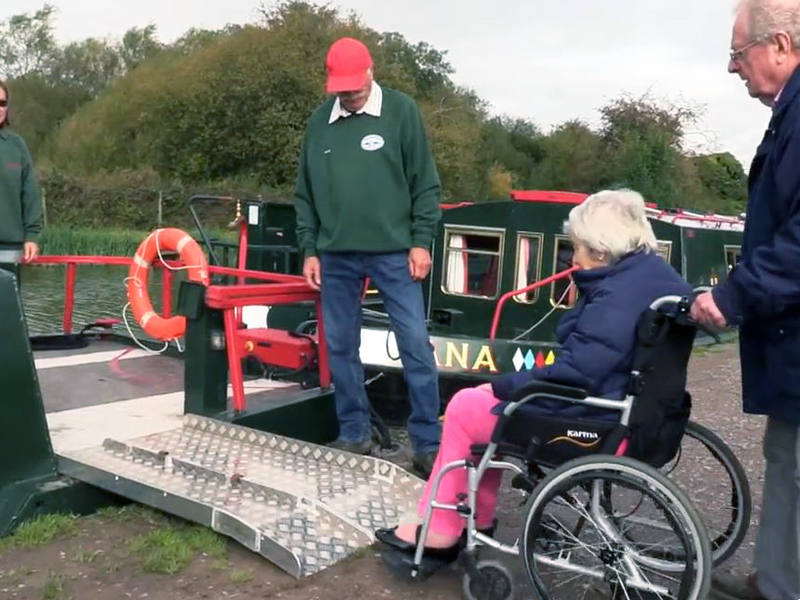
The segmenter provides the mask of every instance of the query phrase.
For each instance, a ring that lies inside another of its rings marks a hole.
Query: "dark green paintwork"
[[[205,287],[200,284],[183,281],[179,289],[177,313],[186,316],[186,349],[184,357],[184,414],[195,414],[205,416],[213,416],[227,411],[227,393],[228,366],[226,350],[212,350],[210,341],[213,331],[222,336],[224,331],[222,312],[208,309],[204,305]]]
[[[500,295],[516,288],[517,249],[518,235],[523,232],[542,235],[539,278],[543,279],[557,272],[555,260],[557,239],[562,236],[563,225],[574,205],[548,202],[503,201],[472,204],[444,210],[432,251],[434,264],[431,274],[424,283],[424,291],[433,335],[483,338],[488,336],[494,311]],[[459,296],[446,293],[443,288],[445,260],[445,228],[450,226],[483,227],[502,231],[504,248],[499,288],[495,296],[488,298]],[[670,264],[693,285],[707,285],[723,281],[727,275],[725,247],[741,245],[742,232],[682,227],[671,223],[650,219],[658,241],[671,242]],[[248,253],[248,266],[281,272],[299,273],[301,265],[297,261],[281,262],[275,260],[275,251],[264,249],[271,244],[290,245],[295,243],[292,205],[255,203],[259,223],[249,226],[249,238],[260,245]],[[552,284],[541,288],[535,303],[523,304],[512,299],[505,304],[497,334],[497,338],[515,338],[551,311],[550,316],[524,339],[552,341],[557,324],[564,309],[554,309],[551,300]],[[285,314],[288,322],[293,322],[285,310],[269,316],[272,323],[279,327]]]
[[[226,350],[212,349],[210,341],[212,333],[222,336],[224,330],[222,312],[205,306],[204,299],[205,287],[201,285],[182,281],[178,301],[178,312],[187,318],[186,339],[186,350],[184,359],[185,413],[202,415],[270,432],[316,443],[326,443],[338,437],[338,429],[332,392],[315,387],[308,390],[293,391],[272,396],[263,401],[248,397],[245,411],[239,413],[229,410],[227,398],[228,366]]]
[[[4,365],[0,372],[0,419],[3,429],[0,442],[0,490],[20,480],[55,474],[55,460],[50,441],[42,400],[18,290],[15,278],[8,272],[0,269],[0,313],[3,317],[0,321],[0,364]],[[15,460],[5,460],[11,456]]]
[[[233,423],[276,434],[317,444],[325,444],[338,438],[338,422],[335,409],[333,390],[312,389],[292,391],[270,396],[260,402],[256,399],[248,398],[246,411],[238,414],[228,412],[227,417]]]
[[[250,269],[281,273],[299,273],[302,268],[297,247],[295,216],[293,205],[283,203],[251,202],[244,205],[244,215],[248,220],[248,251],[246,266]]]
[[[0,269],[0,329],[0,363],[3,367],[0,371],[0,421],[3,429],[0,438],[0,536],[9,533],[27,516],[35,513],[46,501],[48,490],[57,485],[56,461],[52,448],[39,387],[16,280],[9,272]]]

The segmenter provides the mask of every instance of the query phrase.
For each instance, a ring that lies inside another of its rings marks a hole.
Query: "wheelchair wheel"
[[[473,577],[469,572],[465,573],[462,580],[463,596],[466,600],[512,600],[514,593],[514,584],[512,575],[506,567],[499,562],[490,560],[477,562],[476,569],[480,577]]]
[[[718,566],[732,555],[738,548],[745,536],[749,527],[752,509],[751,492],[747,476],[741,464],[726,443],[707,428],[690,421],[685,432],[678,455],[659,470],[666,474],[694,499],[708,532],[711,542],[713,565]]]
[[[521,553],[537,597],[541,599],[583,597],[588,598],[669,599],[692,600],[706,597],[710,586],[711,568],[711,548],[701,518],[675,484],[653,468],[626,457],[590,456],[573,460],[550,472],[533,491],[528,503],[520,537]],[[625,518],[634,513],[639,517],[648,516],[645,524]]]

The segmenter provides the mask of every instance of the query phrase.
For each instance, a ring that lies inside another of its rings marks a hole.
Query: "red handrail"
[[[98,265],[129,266],[132,262],[132,258],[119,256],[71,255],[56,256],[52,255],[40,255],[28,264],[55,265],[66,265],[64,307],[62,327],[63,333],[68,334],[72,331],[74,307],[75,303],[75,283],[77,271],[77,265]],[[163,293],[164,300],[171,303],[171,290],[167,291],[165,284]]]
[[[328,354],[325,342],[320,297],[319,292],[310,288],[302,277],[294,276],[295,282],[279,282],[268,284],[259,284],[222,286],[212,285],[206,289],[206,305],[223,311],[226,345],[232,391],[232,405],[235,411],[240,412],[245,410],[245,399],[243,383],[242,360],[244,356],[237,342],[237,331],[241,328],[236,319],[236,310],[245,306],[266,304],[272,306],[307,301],[315,301],[318,316],[318,334],[315,339],[318,349],[318,364],[320,379],[320,386],[324,389],[330,388],[331,380],[328,362]]]
[[[66,265],[64,292],[64,308],[62,328],[64,333],[68,334],[72,332],[75,301],[75,285],[78,265],[87,265],[130,266],[134,260],[130,257],[123,256],[70,255],[41,255],[27,264],[50,265]],[[292,283],[303,280],[295,276],[217,266],[209,266],[209,273],[236,276],[241,282],[246,278],[276,283]],[[162,289],[162,301],[164,316],[168,318],[171,314],[172,294],[172,275],[170,269],[165,269],[163,274]],[[165,263],[171,267],[180,267],[182,263],[170,260]],[[164,268],[157,262],[153,265],[158,268]]]
[[[500,317],[504,304],[511,298],[520,294],[529,292],[549,284],[557,280],[569,277],[572,273],[578,269],[577,267],[572,267],[524,287],[520,289],[511,291],[504,294],[499,299],[493,316],[491,328],[489,335],[490,340],[495,339],[499,323]]]

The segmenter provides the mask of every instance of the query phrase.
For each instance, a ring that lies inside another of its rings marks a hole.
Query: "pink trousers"
[[[419,515],[424,517],[434,481],[442,466],[453,461],[471,458],[470,446],[474,444],[485,444],[489,442],[498,417],[489,411],[498,401],[492,393],[490,383],[478,387],[464,389],[456,393],[447,406],[439,452],[418,508]],[[478,528],[488,528],[493,522],[502,474],[500,470],[488,470],[481,479],[477,495],[476,524]],[[454,504],[458,502],[457,496],[468,492],[467,474],[465,469],[455,469],[445,474],[440,483],[436,498],[439,503]],[[431,530],[442,535],[460,536],[466,521],[455,511],[434,509],[430,526]]]

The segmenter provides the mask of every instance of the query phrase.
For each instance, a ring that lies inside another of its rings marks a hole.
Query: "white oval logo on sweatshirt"
[[[361,146],[363,150],[368,151],[375,151],[383,147],[385,142],[383,138],[379,135],[375,134],[371,134],[364,137],[361,141]]]

